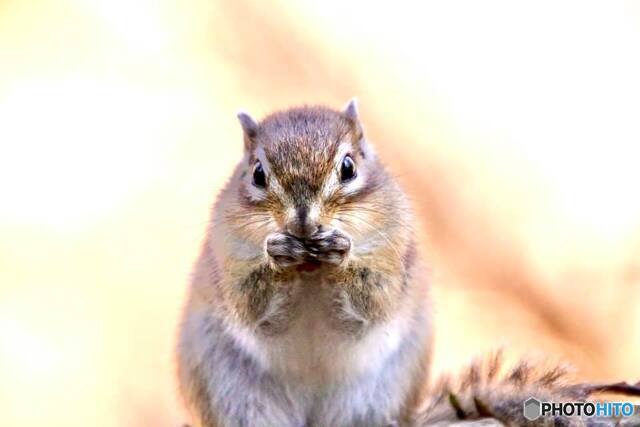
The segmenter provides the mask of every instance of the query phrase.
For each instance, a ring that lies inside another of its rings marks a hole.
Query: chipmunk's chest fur
[[[293,288],[298,289],[285,327],[282,332],[272,335],[256,335],[256,349],[266,368],[276,374],[310,386],[321,388],[325,385],[351,381],[357,377],[380,369],[389,355],[398,348],[403,334],[407,329],[402,316],[398,316],[387,322],[373,325],[368,323],[362,314],[351,306],[348,299],[333,288],[334,284],[330,283],[320,275],[316,276],[304,276],[298,278]]]
[[[232,335],[231,345],[237,346],[237,352],[248,356],[254,366],[248,371],[270,384],[261,393],[285,396],[286,405],[277,410],[273,406],[265,425],[329,427],[334,426],[382,426],[391,423],[390,414],[397,414],[410,389],[413,378],[410,374],[418,363],[419,359],[416,349],[422,333],[411,327],[417,320],[409,314],[400,312],[388,321],[375,324],[362,324],[358,330],[341,328],[340,321],[360,322],[357,312],[350,312],[352,307],[341,305],[340,294],[332,293],[331,284],[319,276],[300,277],[294,286],[301,291],[294,296],[294,305],[287,308],[291,311],[286,327],[274,334],[261,334],[253,330],[230,328],[224,330]],[[248,381],[244,371],[233,372],[224,361],[212,369],[211,388],[228,390],[220,398],[228,405],[236,385]],[[210,344],[220,348],[227,339],[220,335],[206,338]],[[278,306],[276,301],[271,313],[277,316]]]

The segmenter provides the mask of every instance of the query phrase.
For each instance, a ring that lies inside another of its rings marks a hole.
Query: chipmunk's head
[[[400,209],[396,195],[399,191],[393,183],[365,139],[359,120],[355,102],[351,101],[342,112],[322,107],[301,107],[274,113],[258,123],[246,113],[237,114],[244,132],[245,159],[238,176],[240,204],[252,211],[252,217],[242,218],[246,222],[255,221],[263,231],[271,232],[276,231],[285,232],[302,239],[328,228],[338,228],[354,237],[382,232],[390,220],[400,222],[400,217],[393,218],[395,209]]]

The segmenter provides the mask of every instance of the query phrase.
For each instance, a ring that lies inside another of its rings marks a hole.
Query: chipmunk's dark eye
[[[356,177],[355,165],[351,157],[348,155],[344,157],[344,158],[341,164],[340,173],[340,179],[343,183],[348,181]]]
[[[253,183],[256,187],[260,187],[262,188],[266,187],[266,179],[264,171],[260,161],[257,161],[254,167],[253,176]]]

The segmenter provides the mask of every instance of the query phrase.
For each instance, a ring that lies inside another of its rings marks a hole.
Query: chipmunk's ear
[[[357,100],[354,96],[347,104],[342,113],[345,118],[349,120],[353,128],[353,132],[354,142],[360,147],[360,151],[363,157],[366,157],[366,153],[371,151],[364,137],[363,128],[361,124],[358,115],[357,104]]]
[[[252,148],[254,144],[258,131],[259,126],[257,122],[247,113],[243,111],[237,112],[237,116],[242,127],[244,135],[245,148],[248,150]]]
[[[358,122],[357,100],[354,96],[347,104],[343,111],[344,116],[349,120],[353,122],[354,124]]]

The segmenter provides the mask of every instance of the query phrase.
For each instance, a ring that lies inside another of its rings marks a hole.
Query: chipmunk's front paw
[[[329,229],[331,230],[322,231],[316,234],[306,241],[305,245],[311,257],[318,261],[334,265],[340,265],[347,257],[351,248],[351,241],[349,237],[337,229]]]
[[[307,256],[307,251],[302,242],[293,236],[281,233],[275,233],[268,236],[266,240],[266,251],[272,263],[280,268],[289,267],[302,264]]]

